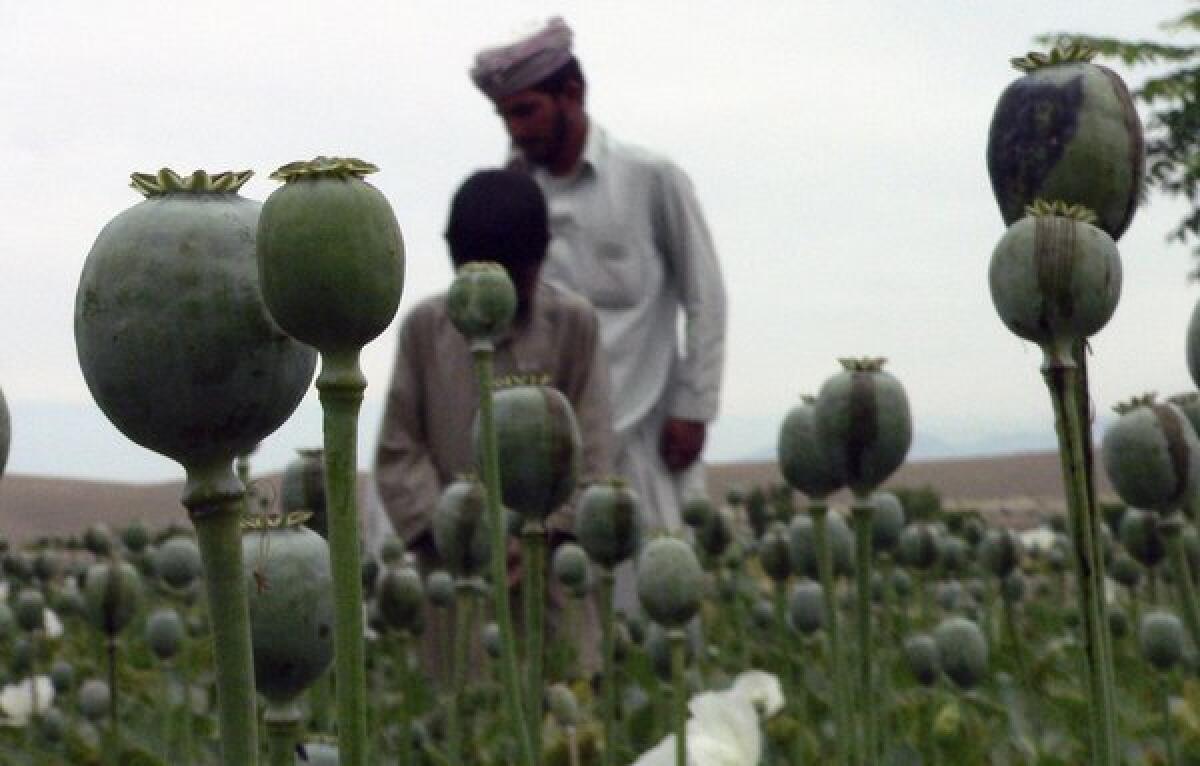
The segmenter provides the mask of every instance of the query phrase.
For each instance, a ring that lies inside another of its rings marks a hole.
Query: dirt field
[[[142,485],[16,475],[0,478],[0,532],[15,542],[25,542],[44,535],[63,536],[79,532],[93,522],[104,521],[116,528],[138,518],[154,528],[172,523],[187,524],[186,514],[179,502],[181,482]],[[931,486],[942,495],[946,507],[975,507],[1017,529],[1033,525],[1042,515],[1062,509],[1062,492],[1058,458],[1054,452],[995,457],[915,462],[904,466],[892,480],[891,486]],[[709,466],[710,493],[714,499],[721,499],[731,483],[748,487],[780,481],[774,463],[733,463]],[[1100,470],[1102,496],[1110,492]],[[265,479],[277,484],[277,475]],[[835,497],[834,502],[844,502],[846,497]]]

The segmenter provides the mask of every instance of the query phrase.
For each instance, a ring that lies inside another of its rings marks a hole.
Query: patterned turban
[[[534,86],[558,70],[570,60],[573,34],[561,17],[552,17],[543,27],[512,42],[480,51],[469,74],[476,86],[490,99],[494,101]]]

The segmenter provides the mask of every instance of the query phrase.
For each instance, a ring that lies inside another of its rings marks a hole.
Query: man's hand
[[[666,466],[673,473],[679,473],[694,463],[700,455],[706,438],[706,424],[702,422],[673,418],[669,418],[664,421],[660,435],[659,450]]]

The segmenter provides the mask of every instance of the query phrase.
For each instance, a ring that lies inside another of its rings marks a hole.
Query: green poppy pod
[[[1095,219],[1090,210],[1040,202],[1026,215],[1008,228],[994,249],[989,266],[989,284],[994,307],[1006,327],[1018,337],[1037,343],[1044,351],[1048,363],[1067,365],[1071,363],[1071,349],[1077,343],[1092,336],[1105,326],[1115,311],[1121,291],[1122,269],[1116,245],[1110,236],[1090,222]]]
[[[472,577],[482,572],[490,559],[490,546],[485,508],[486,504],[483,485],[475,478],[470,476],[461,476],[452,481],[444,488],[434,511],[431,524],[434,542],[443,565],[454,575],[460,577]]]
[[[895,569],[892,574],[892,588],[898,597],[906,597],[912,593],[913,587],[913,583],[911,575],[904,569]]]
[[[939,661],[943,672],[962,689],[971,689],[982,681],[988,670],[988,646],[982,631],[976,623],[963,617],[949,617],[941,622],[934,631]]]
[[[611,569],[634,555],[641,541],[641,527],[637,496],[621,479],[610,479],[588,485],[580,494],[575,503],[574,533],[579,543],[591,558],[602,566]]]
[[[1116,407],[1119,417],[1106,430],[1102,443],[1102,451],[1104,468],[1117,494],[1129,506],[1165,513],[1184,506],[1193,491],[1200,468],[1200,442],[1186,417],[1174,404],[1156,403],[1153,395],[1146,395]]]
[[[556,683],[549,686],[546,691],[546,706],[557,723],[564,728],[577,726],[584,722],[578,701],[568,685],[562,683]]]
[[[1130,507],[1123,516],[1118,531],[1119,540],[1129,555],[1144,567],[1155,567],[1166,557],[1166,544],[1160,529],[1158,514],[1153,513]]]
[[[177,655],[182,647],[186,630],[182,619],[177,611],[171,608],[162,608],[157,610],[148,617],[145,624],[144,633],[146,644],[158,659],[164,661],[169,660]]]
[[[966,520],[962,526],[962,537],[972,547],[977,546],[983,539],[986,533],[987,528],[983,521],[978,518],[973,517]]]
[[[99,720],[107,714],[111,705],[111,694],[108,684],[98,679],[88,679],[81,686],[78,693],[78,708],[85,718],[94,722]]]
[[[980,561],[989,572],[999,578],[1005,577],[1015,570],[1019,562],[1021,553],[1021,545],[1019,540],[1011,530],[992,529],[986,535],[979,548]]]
[[[789,525],[788,530],[792,571],[797,574],[816,579],[818,575],[818,553],[816,545],[814,522],[809,515],[795,515]],[[829,513],[826,517],[826,540],[831,549],[835,575],[848,576],[854,572],[854,539],[851,531],[840,513]]]
[[[93,565],[87,571],[83,592],[86,616],[93,626],[110,637],[117,635],[129,624],[139,608],[142,595],[141,579],[134,567],[125,561],[115,562],[104,562]]]
[[[447,313],[453,325],[468,341],[493,343],[508,332],[515,317],[517,305],[517,297],[515,287],[504,267],[497,263],[481,261],[468,263],[459,268],[447,294]]]
[[[1200,387],[1200,302],[1198,302],[1192,313],[1187,329],[1186,344],[1186,356],[1188,369],[1193,381]]]
[[[905,566],[922,571],[927,571],[931,569],[938,563],[940,552],[938,538],[931,525],[921,522],[907,525],[901,534],[898,549],[898,558]]]
[[[554,551],[551,561],[551,572],[556,581],[566,589],[577,589],[585,587],[589,579],[589,564],[588,555],[582,547],[574,543],[567,542],[559,545]]]
[[[135,520],[129,524],[123,529],[121,534],[122,542],[128,551],[135,554],[141,553],[149,543],[150,539],[149,531],[143,522],[139,520]]]
[[[385,196],[362,178],[378,168],[356,159],[319,157],[310,161],[289,163],[275,171],[270,178],[285,182],[264,201],[257,226],[257,260],[263,298],[278,326],[294,338],[327,354],[356,353],[389,326],[398,308],[404,281],[404,248],[395,215]]]
[[[31,632],[44,629],[45,623],[45,598],[41,591],[34,588],[22,588],[17,594],[13,609],[14,616],[19,627],[26,632]]]
[[[1025,576],[1019,571],[1012,571],[1003,578],[1001,585],[1001,593],[1004,600],[1010,603],[1017,603],[1023,599],[1027,590]]]
[[[425,592],[431,605],[440,609],[447,608],[454,603],[455,589],[455,584],[453,576],[445,570],[434,570],[426,577]]]
[[[410,566],[388,569],[379,582],[378,597],[380,615],[388,628],[416,633],[418,626],[423,623],[424,588],[419,573]]]
[[[1118,604],[1114,604],[1109,606],[1107,611],[1109,630],[1114,639],[1119,639],[1123,638],[1129,633],[1129,618],[1123,607]]]
[[[57,553],[52,550],[39,550],[33,558],[33,576],[40,582],[45,583],[55,578],[58,574],[60,570],[60,561]]]
[[[938,645],[934,638],[926,634],[916,634],[905,639],[903,646],[904,652],[908,667],[914,678],[923,686],[933,686],[938,680],[940,668]]]
[[[133,442],[180,462],[190,475],[184,502],[200,488],[194,482],[212,480],[215,471],[224,482],[235,482],[231,472],[233,457],[247,453],[288,418],[307,390],[317,362],[314,351],[287,336],[273,321],[264,306],[255,254],[255,236],[261,205],[236,194],[250,172],[209,175],[199,170],[186,180],[165,168],[156,176],[134,173],[133,184],[147,199],[118,215],[102,229],[87,257],[79,283],[75,307],[75,338],[79,361],[89,390],[107,417]]]
[[[1178,407],[1188,420],[1194,430],[1200,435],[1200,393],[1194,392],[1179,394],[1168,397],[1168,401]]]
[[[87,526],[82,540],[84,548],[95,556],[107,556],[112,549],[113,539],[112,531],[108,525],[103,523],[98,523]]]
[[[758,550],[759,561],[764,571],[772,581],[778,584],[786,582],[792,573],[792,567],[788,529],[784,523],[778,521],[771,524],[762,537]]]
[[[181,589],[189,587],[203,572],[202,562],[199,549],[195,541],[186,536],[175,536],[161,543],[154,552],[154,567],[160,578],[173,588]]]
[[[493,659],[498,659],[502,656],[503,642],[499,627],[495,622],[488,622],[481,628],[481,641],[489,657]]]
[[[766,630],[771,628],[775,622],[775,614],[772,602],[764,598],[759,598],[755,602],[751,610],[751,618],[755,627],[761,630]]]
[[[789,618],[792,628],[804,635],[811,635],[824,626],[824,598],[822,586],[817,582],[807,579],[799,582],[794,586],[789,596]]]
[[[687,526],[697,529],[708,523],[715,511],[715,507],[709,498],[704,495],[694,495],[684,501],[681,513],[682,519]]]
[[[1059,47],[1047,54],[1032,53],[1011,63],[1023,74],[1001,94],[990,124],[986,160],[993,190],[1005,224],[1011,224],[1022,216],[1024,208],[1038,198],[1057,199],[1095,209],[1102,227],[1115,241],[1127,229],[1135,210],[1144,169],[1144,144],[1142,127],[1131,97],[1122,79],[1109,68],[1090,63],[1094,53],[1082,45]]]
[[[74,684],[75,676],[75,670],[73,665],[69,662],[60,658],[52,664],[49,674],[56,694],[62,695],[68,693]]]
[[[493,395],[494,420],[500,465],[500,481],[503,503],[527,519],[543,520],[567,501],[575,488],[581,462],[581,439],[571,404],[560,391],[545,385],[517,385],[496,390]],[[481,455],[482,444],[476,427],[476,451]]]
[[[907,397],[900,382],[882,369],[885,360],[877,358],[840,359],[844,370],[822,384],[815,406],[817,434],[836,473],[844,477],[846,485],[859,497],[867,497],[902,464],[912,442],[912,421]]]
[[[324,448],[302,448],[297,450],[297,456],[286,465],[281,478],[280,493],[282,509],[285,514],[308,511],[311,515],[304,523],[323,537],[328,537],[327,503],[325,485]]]
[[[1164,611],[1153,611],[1143,616],[1140,622],[1138,634],[1139,647],[1144,659],[1157,670],[1167,672],[1179,664],[1183,657],[1185,642],[1185,633],[1183,624],[1176,615]]]
[[[964,591],[962,584],[956,580],[951,580],[938,583],[935,590],[935,600],[941,610],[948,612],[953,612],[965,607],[969,600]]]
[[[280,518],[258,517],[247,523],[242,536],[242,549],[251,631],[256,689],[272,702],[282,704],[293,700],[327,669],[333,658],[334,597],[328,544],[320,535],[303,525],[296,515]]]
[[[894,551],[898,543],[906,521],[903,505],[893,492],[876,491],[870,496],[869,501],[874,508],[871,518],[872,536],[872,550],[882,553]]]
[[[671,537],[660,537],[649,542],[642,550],[637,560],[636,575],[637,592],[642,608],[652,620],[667,628],[681,627],[695,616],[699,608],[704,588],[704,575],[694,551],[685,541]]]
[[[0,476],[3,476],[6,465],[11,443],[11,420],[9,410],[2,390],[0,392]]]
[[[1126,552],[1121,552],[1116,555],[1110,568],[1109,573],[1113,580],[1124,587],[1131,589],[1137,587],[1141,581],[1143,570],[1142,566],[1130,555]]]
[[[814,500],[821,500],[846,484],[845,479],[829,454],[826,445],[818,439],[816,405],[815,397],[803,396],[800,403],[792,408],[786,416],[780,430],[777,451],[778,464],[783,477],[791,487]]]
[[[380,561],[384,567],[398,566],[403,563],[404,558],[407,554],[407,549],[403,539],[396,535],[389,534],[384,540],[380,548],[379,557]]]
[[[946,573],[953,574],[960,574],[966,571],[970,558],[969,546],[965,540],[953,535],[947,535],[943,537],[935,536],[937,551],[937,559]],[[925,551],[911,552],[907,555],[915,555],[919,557],[925,555]]]
[[[731,511],[727,508],[715,508],[706,523],[696,529],[696,541],[699,548],[703,550],[710,561],[715,561],[731,549],[735,534],[733,517]]]
[[[9,660],[9,670],[13,676],[27,676],[31,673],[34,656],[34,645],[28,636],[20,635],[12,641],[10,649],[11,653]]]

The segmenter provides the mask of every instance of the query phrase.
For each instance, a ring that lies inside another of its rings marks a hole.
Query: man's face
[[[567,118],[564,97],[533,90],[525,90],[496,100],[496,108],[515,147],[519,149],[528,161],[538,165],[550,165],[563,152],[567,134]]]

